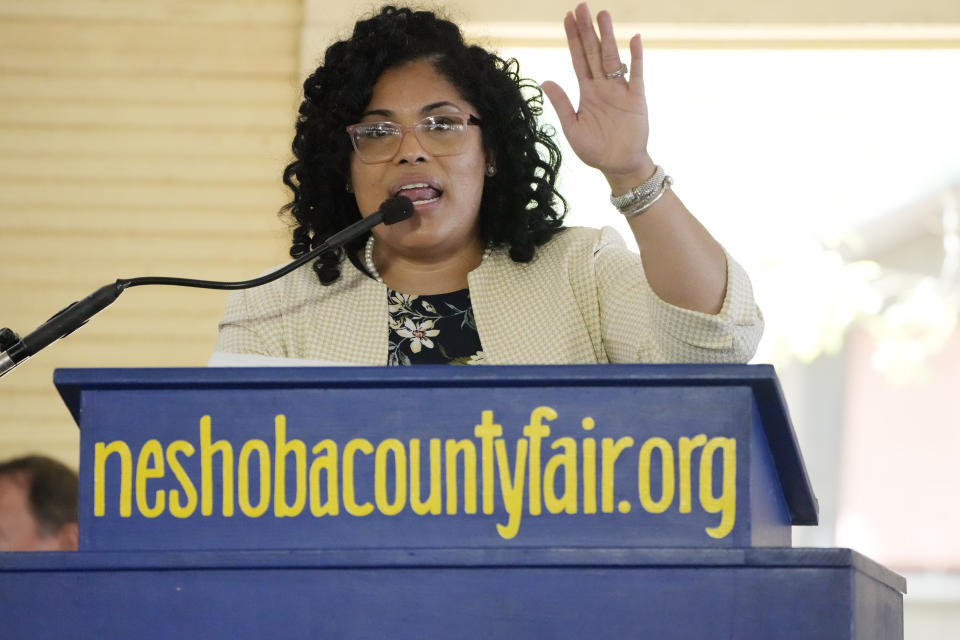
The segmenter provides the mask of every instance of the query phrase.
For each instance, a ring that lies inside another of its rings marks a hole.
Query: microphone
[[[339,247],[361,235],[382,222],[386,225],[391,225],[409,218],[413,215],[414,209],[412,201],[403,195],[389,198],[382,203],[377,211],[362,219],[330,237],[320,246],[298,259],[307,262],[306,255],[317,256],[333,248]],[[291,270],[296,267],[288,266]]]
[[[388,226],[412,217],[414,209],[411,199],[402,196],[387,198],[377,211],[338,232],[304,255],[274,272],[246,281],[226,282],[167,277],[142,277],[130,279],[119,279],[115,282],[104,286],[85,298],[69,305],[53,316],[34,331],[21,339],[17,334],[4,327],[0,332],[0,377],[53,342],[68,335],[86,323],[91,317],[111,304],[128,287],[156,284],[227,290],[245,289],[262,285],[277,279],[324,253],[344,245],[382,222]]]

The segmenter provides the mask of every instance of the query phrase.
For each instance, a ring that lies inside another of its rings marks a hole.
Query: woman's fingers
[[[643,56],[641,36],[637,34],[630,39],[631,65],[629,79],[629,84],[631,92],[640,96],[644,95],[643,74]]]
[[[576,20],[572,12],[568,12],[564,19],[564,27],[567,39],[572,62],[577,79],[581,82],[592,77],[581,42]]]
[[[552,81],[546,81],[541,84],[541,88],[547,96],[554,108],[557,114],[565,133],[568,131],[568,125],[578,117],[575,109],[565,91],[556,83]]]
[[[564,25],[573,64],[578,80],[597,79],[608,80],[607,75],[614,73],[621,69],[622,65],[613,28],[612,17],[605,9],[597,15],[598,36],[587,3],[580,3],[572,13],[568,12],[564,19]],[[633,42],[630,48],[633,52]]]
[[[600,48],[602,72],[606,75],[618,71],[621,67],[621,61],[614,34],[611,15],[606,11],[601,11],[597,17],[597,23],[600,33]]]
[[[589,69],[591,78],[603,78],[603,72],[600,47],[600,42],[594,28],[591,14],[586,3],[580,3],[575,9],[574,13],[579,40],[583,51],[583,56]]]
[[[567,12],[564,18],[564,27],[575,73],[580,85],[582,106],[584,92],[594,92],[598,90],[608,97],[616,95],[622,98],[629,94],[619,92],[624,85],[628,86],[630,93],[642,99],[644,94],[643,79],[642,43],[639,34],[630,39],[630,56],[629,73],[625,73],[628,65],[622,63],[617,45],[610,13],[604,9],[597,14],[598,38],[587,3],[581,3],[571,12]],[[576,113],[565,93],[555,84],[550,89],[544,88],[559,113],[565,118],[575,117]],[[607,89],[615,89],[611,95]],[[597,83],[589,82],[596,79]]]

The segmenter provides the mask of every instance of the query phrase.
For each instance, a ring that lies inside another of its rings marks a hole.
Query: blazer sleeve
[[[750,280],[741,266],[724,250],[727,262],[727,280],[725,296],[720,312],[715,315],[685,309],[665,302],[650,287],[645,276],[640,255],[627,249],[617,232],[611,228],[604,228],[594,249],[602,334],[608,358],[612,362],[744,363],[753,357],[763,331],[763,316],[754,299]]]

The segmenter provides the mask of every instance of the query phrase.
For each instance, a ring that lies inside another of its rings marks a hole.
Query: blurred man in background
[[[42,456],[27,456],[0,463],[0,551],[68,551],[77,549],[78,537],[77,517],[78,509],[78,478],[76,472],[56,460]]]

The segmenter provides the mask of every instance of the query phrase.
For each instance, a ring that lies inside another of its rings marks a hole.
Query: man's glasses
[[[400,148],[405,133],[411,128],[424,151],[433,156],[442,156],[455,155],[462,152],[467,138],[467,126],[480,124],[479,119],[472,115],[458,112],[441,114],[429,116],[412,125],[404,126],[391,122],[379,122],[359,123],[346,127],[356,153],[364,163],[381,163],[391,160]]]

